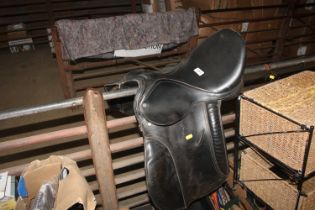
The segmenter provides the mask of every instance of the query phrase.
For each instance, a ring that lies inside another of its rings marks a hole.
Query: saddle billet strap
[[[185,209],[194,201],[203,197],[215,190],[226,180],[228,172],[228,168],[226,155],[225,142],[221,142],[224,137],[222,126],[220,122],[220,102],[213,102],[207,105],[205,102],[198,102],[192,106],[190,111],[183,120],[169,126],[161,126],[155,125],[147,121],[140,115],[137,116],[144,138],[145,146],[145,165],[147,188],[152,201],[157,208],[167,210]],[[209,120],[215,120],[215,123],[209,124]]]

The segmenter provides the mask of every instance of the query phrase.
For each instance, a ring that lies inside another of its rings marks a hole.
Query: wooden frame
[[[170,57],[183,56],[190,52],[197,44],[198,36],[191,37],[188,42],[180,45],[171,50],[165,51],[158,55],[145,56],[134,58],[117,58],[99,61],[91,62],[81,62],[73,64],[68,60],[64,60],[62,53],[62,44],[59,38],[57,29],[54,25],[52,28],[52,35],[53,41],[55,48],[56,58],[58,66],[58,71],[61,84],[65,98],[71,98],[76,96],[76,89],[74,84],[75,80],[74,75],[76,71],[83,71],[94,68],[116,66],[127,64],[134,64],[128,68],[129,67],[122,66],[125,72],[133,70],[147,67],[152,68],[156,70],[158,66],[164,66],[170,63],[174,63],[174,61],[167,62]],[[85,88],[99,87],[105,84],[92,84]],[[80,75],[80,79],[84,79],[91,76],[88,72],[84,75]],[[180,59],[177,59],[176,63],[180,62]],[[95,77],[95,73],[93,76]]]
[[[94,89],[90,89],[85,93],[84,102],[85,125],[75,126],[50,132],[41,133],[26,137],[0,142],[0,154],[6,152],[11,151],[19,157],[19,153],[38,146],[46,147],[49,142],[49,146],[58,146],[60,139],[88,137],[89,147],[78,151],[62,154],[78,162],[82,175],[86,177],[91,188],[95,195],[99,208],[114,210],[115,209],[126,209],[149,204],[149,200],[145,183],[145,174],[143,166],[144,159],[143,146],[143,137],[137,137],[128,138],[118,142],[114,142],[108,138],[108,134],[118,129],[124,130],[129,126],[137,127],[135,116],[106,120],[106,115],[104,109],[104,102],[101,94]],[[28,162],[19,161],[17,165],[5,168],[1,168],[0,172],[8,171],[10,175],[19,176]],[[233,122],[235,118],[235,114],[230,114],[222,117],[223,123],[226,124]],[[225,132],[226,137],[230,137],[234,136],[234,129],[226,129]],[[84,166],[80,166],[80,162],[85,162],[92,159],[92,165]],[[31,160],[39,159],[35,153],[31,153]],[[120,153],[120,157],[111,158]],[[96,180],[90,178],[96,175]],[[138,165],[138,169],[132,167]],[[119,169],[124,171],[118,173]]]

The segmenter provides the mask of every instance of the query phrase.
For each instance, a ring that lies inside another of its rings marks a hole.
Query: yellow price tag
[[[275,75],[271,74],[270,73],[269,77],[272,81],[273,80],[275,79]]]
[[[187,134],[189,135],[186,135],[185,139],[187,140],[191,140],[193,137],[193,135],[191,134]]]

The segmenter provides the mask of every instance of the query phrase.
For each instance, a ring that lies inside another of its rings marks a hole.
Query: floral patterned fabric
[[[198,34],[198,27],[195,12],[192,8],[187,10],[182,10],[151,14],[131,14],[120,16],[105,18],[78,20],[60,20],[55,23],[63,47],[62,51],[64,60],[75,60],[81,58],[100,55],[120,49],[138,49],[158,44],[178,44],[188,41],[190,37]]]

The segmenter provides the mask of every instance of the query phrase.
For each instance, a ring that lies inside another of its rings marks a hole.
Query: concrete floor
[[[0,71],[0,87],[2,95],[0,102],[0,110],[11,108],[34,105],[38,104],[51,102],[63,99],[62,91],[59,82],[57,71],[57,66],[56,61],[53,57],[48,47],[42,46],[33,51],[12,54],[6,50],[0,51],[1,70]]]
[[[57,66],[56,61],[53,57],[48,46],[39,46],[33,51],[11,54],[8,49],[0,51],[0,59],[1,63],[0,76],[0,88],[1,94],[0,107],[0,111],[48,103],[63,100],[63,96],[57,72]],[[0,130],[43,121],[73,114],[68,110],[64,110],[60,112],[47,113],[40,115],[36,115],[25,118],[17,118],[9,120],[0,121]]]
[[[0,107],[0,111],[31,106],[36,105],[59,101],[63,99],[62,89],[59,83],[56,60],[53,57],[48,46],[39,46],[33,51],[11,54],[8,49],[0,51],[0,59],[1,63],[0,76],[0,88],[1,94]],[[5,120],[0,121],[0,142],[16,138],[27,136],[45,131],[51,130],[70,126],[67,124],[82,124],[83,117],[80,111],[74,111],[65,109],[46,113]],[[0,168],[11,165],[18,158],[23,157],[23,154],[19,154],[20,157],[11,157],[13,162],[10,162],[9,152],[6,156],[1,156],[6,154],[1,154]],[[69,120],[70,116],[82,116],[75,119]]]

